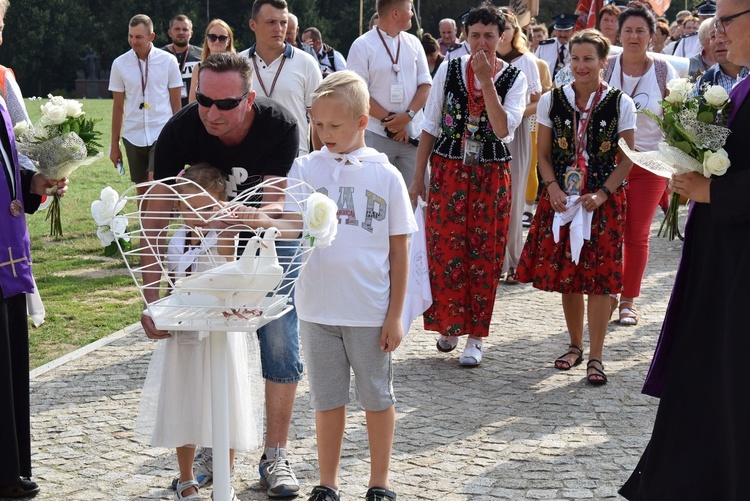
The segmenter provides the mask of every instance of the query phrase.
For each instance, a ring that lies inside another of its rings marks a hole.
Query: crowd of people
[[[586,381],[598,387],[607,383],[604,348],[609,321],[631,326],[640,322],[636,305],[648,260],[651,221],[671,192],[692,200],[677,280],[644,392],[662,397],[650,445],[621,493],[629,499],[746,499],[742,475],[748,410],[741,395],[745,342],[740,316],[745,299],[748,210],[744,200],[750,166],[741,154],[741,138],[749,123],[750,9],[747,0],[708,0],[670,22],[641,0],[608,2],[589,23],[586,12],[556,15],[550,27],[532,20],[523,26],[511,9],[484,2],[455,19],[447,17],[436,26],[439,35],[412,36],[413,0],[378,0],[368,31],[355,40],[346,55],[325,43],[318,27],[301,28],[284,0],[254,0],[249,25],[256,43],[237,54],[231,25],[217,18],[207,25],[202,48],[190,44],[193,22],[179,14],[169,22],[170,45],[155,49],[153,21],[143,13],[134,16],[127,27],[130,50],[113,61],[109,88],[113,94],[111,158],[114,167],[127,163],[133,183],[182,176],[226,203],[263,180],[301,179],[339,204],[339,234],[331,248],[313,253],[314,275],[300,275],[293,311],[259,329],[257,341],[264,388],[265,436],[252,435],[257,424],[239,403],[233,403],[232,451],[263,447],[258,466],[260,482],[271,498],[297,496],[301,492],[286,448],[304,350],[316,425],[320,480],[309,496],[310,501],[337,501],[351,370],[355,376],[358,399],[366,413],[372,465],[366,500],[396,500],[389,474],[396,415],[391,356],[404,336],[401,320],[408,273],[408,238],[417,228],[412,209],[425,202],[425,236],[432,303],[423,313],[424,329],[437,332],[437,352],[452,352],[466,335],[458,363],[469,368],[481,364],[499,283],[529,283],[539,290],[560,293],[569,346],[552,364],[558,370],[571,370],[586,360]],[[663,133],[645,109],[659,118],[670,80],[689,74],[699,95],[707,83],[724,86],[732,100],[727,151],[732,164],[726,175],[707,179],[694,173],[664,179],[630,162],[619,150],[618,140],[638,151],[657,151]],[[147,336],[163,343],[149,370],[161,370],[170,356],[171,374],[156,390],[166,403],[151,420],[150,444],[176,448],[179,472],[172,483],[177,500],[201,500],[199,490],[212,480],[212,441],[197,424],[208,419],[204,412],[177,419],[184,401],[211,391],[205,384],[177,384],[188,376],[173,365],[207,353],[205,336],[178,346],[179,335],[157,329],[150,315],[141,318]],[[11,406],[0,411],[3,452],[0,462],[0,497],[27,497],[40,489],[31,479],[28,388],[28,334],[19,308],[33,288],[29,264],[19,276],[9,276],[0,265],[1,304],[0,359],[9,370],[0,383],[0,391]],[[0,127],[5,186],[0,203],[22,199],[25,212],[33,212],[47,187],[65,195],[68,180],[51,181],[23,166],[13,146],[12,124],[28,117],[13,73],[0,66],[0,111],[7,127]],[[246,209],[240,216],[259,231],[294,218],[278,194],[263,193],[265,210]],[[141,204],[147,234],[168,225],[169,202],[159,197],[160,186]],[[30,256],[23,215],[12,213],[2,241],[15,256]],[[217,232],[212,244],[194,239],[188,221],[172,243],[196,259],[224,237]],[[231,350],[232,389],[242,392],[248,375],[245,346]],[[159,283],[158,254],[147,254],[143,260],[143,283]],[[722,364],[708,373],[692,370],[708,354],[718,354]],[[373,196],[381,206],[376,222],[360,223],[355,214],[371,214]],[[279,255],[295,256],[299,242],[277,243]],[[160,299],[158,288],[145,289],[147,303]],[[0,30],[8,1],[0,0]],[[331,286],[321,291],[316,285],[324,276]]]

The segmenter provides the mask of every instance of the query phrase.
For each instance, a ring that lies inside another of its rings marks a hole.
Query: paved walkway
[[[617,499],[616,491],[628,476],[650,436],[657,400],[639,394],[649,364],[671,289],[682,244],[654,237],[650,262],[638,305],[642,321],[636,328],[611,324],[605,347],[605,366],[611,382],[597,389],[586,384],[584,364],[566,373],[553,369],[552,360],[564,350],[568,340],[558,294],[542,293],[526,285],[502,285],[499,289],[484,361],[475,369],[460,368],[457,363],[458,353],[440,354],[434,348],[434,334],[422,331],[419,319],[395,356],[395,383],[398,417],[393,463],[393,485],[401,500],[548,500]],[[67,357],[65,363],[32,373],[32,418],[34,478],[43,486],[38,500],[98,500],[173,499],[174,493],[168,488],[176,467],[174,451],[143,446],[133,433],[134,417],[153,345],[137,326],[79,358]],[[290,439],[290,454],[305,493],[317,482],[317,463],[314,439],[314,415],[309,408],[307,380],[299,385]],[[352,406],[344,446],[341,477],[342,499],[363,499],[369,470],[364,414]],[[257,481],[256,467],[260,452],[240,454],[232,482],[241,501],[268,499]],[[203,490],[205,500],[211,489]]]

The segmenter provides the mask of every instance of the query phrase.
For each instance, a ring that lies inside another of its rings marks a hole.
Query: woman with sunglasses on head
[[[746,152],[750,125],[750,79],[745,79],[730,91],[731,107],[727,124],[731,132],[724,147],[731,163],[723,176],[707,178],[696,172],[673,176],[669,183],[672,191],[691,200],[691,209],[687,220],[682,255],[655,354],[642,392],[660,399],[650,440],[631,476],[618,493],[630,500],[710,500],[737,501],[750,499],[750,487],[745,476],[750,468],[747,446],[750,442],[750,403],[747,397],[747,354],[750,350],[747,322],[750,275],[750,207],[747,195],[750,185],[750,161]],[[726,40],[727,59],[737,66],[750,66],[750,0],[719,0],[714,25],[717,34]]]
[[[600,74],[606,63],[610,45],[606,37],[597,30],[589,29],[576,33],[569,42],[574,82],[552,90],[541,97],[537,109],[538,166],[545,188],[542,192],[519,264],[519,280],[544,291],[561,293],[563,311],[570,339],[568,350],[553,362],[558,370],[569,370],[584,360],[584,319],[588,320],[590,344],[586,378],[591,385],[603,385],[608,381],[601,361],[609,314],[609,295],[622,289],[622,246],[626,197],[622,184],[632,164],[627,158],[618,158],[618,139],[623,138],[632,148],[636,120],[634,102],[626,94],[602,81]],[[589,302],[586,309],[584,294]]]
[[[677,71],[666,61],[647,53],[651,39],[655,31],[655,18],[645,7],[631,7],[622,12],[619,18],[619,36],[623,49],[622,54],[610,60],[605,70],[605,79],[612,86],[620,89],[633,99],[638,110],[648,110],[661,117],[663,112],[660,102],[667,94],[666,83],[678,76]],[[649,257],[650,230],[657,206],[666,188],[667,180],[634,165],[627,178],[628,202],[625,229],[623,255],[624,259],[622,296],[618,299],[614,294],[611,299],[612,314],[618,309],[618,322],[623,325],[635,326],[639,319],[634,302],[640,294],[640,287]],[[657,124],[647,115],[639,113],[637,117],[637,130],[635,136],[635,149],[639,151],[656,151],[663,136]]]
[[[233,32],[231,28],[227,23],[220,19],[214,19],[208,24],[202,50],[201,63],[211,54],[226,52],[235,52],[233,41]],[[198,86],[198,78],[193,78],[191,82],[191,87],[189,93],[189,102],[196,101],[195,93]],[[193,68],[193,73],[197,75],[199,64]]]
[[[527,83],[526,104],[522,120],[515,132],[513,140],[507,145],[511,156],[511,198],[510,217],[505,258],[503,262],[503,272],[507,284],[518,284],[516,270],[523,246],[523,219],[527,181],[529,176],[531,149],[531,134],[530,117],[535,114],[537,105],[542,92],[541,82],[535,56],[528,51],[525,38],[515,15],[508,8],[500,8],[506,22],[504,33],[497,46],[497,53],[502,60],[515,66],[525,75]]]

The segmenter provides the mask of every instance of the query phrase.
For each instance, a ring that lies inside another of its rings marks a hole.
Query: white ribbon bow
[[[368,147],[358,149],[349,153],[339,153],[331,152],[325,145],[321,150],[311,153],[310,157],[318,156],[335,160],[337,165],[332,174],[333,179],[337,182],[341,171],[347,164],[361,169],[363,161],[388,162],[388,156]]]

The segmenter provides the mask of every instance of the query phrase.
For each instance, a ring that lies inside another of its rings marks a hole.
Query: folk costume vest
[[[591,113],[587,126],[586,149],[588,156],[586,186],[588,193],[601,186],[616,166],[620,98],[623,93],[618,89],[610,88],[606,95],[602,97]],[[553,123],[552,160],[555,176],[560,187],[565,186],[564,179],[567,168],[575,163],[576,157],[573,125],[580,117],[566,97],[562,88],[557,88],[552,91],[549,115]]]
[[[434,152],[443,157],[451,159],[463,159],[462,143],[465,136],[468,119],[468,105],[469,93],[461,71],[461,58],[449,60],[445,86],[445,99],[441,134],[436,143]],[[478,131],[474,134],[474,138],[482,143],[482,149],[480,155],[481,163],[502,162],[507,162],[511,160],[511,156],[506,146],[491,129],[491,125],[485,108],[481,113]],[[494,84],[499,97],[503,103],[506,95],[520,74],[520,70],[513,66],[508,66]]]
[[[15,209],[19,202],[23,204],[22,184],[18,164],[18,157],[15,147],[13,130],[10,117],[3,103],[0,103],[0,114],[3,120],[2,126],[6,132],[0,131],[0,140],[5,151],[13,165],[7,166],[4,156],[0,154],[0,167],[3,171],[0,182],[0,286],[3,296],[7,298],[22,293],[29,293],[34,291],[31,269],[30,254],[30,243],[23,208],[18,215],[13,215],[11,211],[11,204]]]

